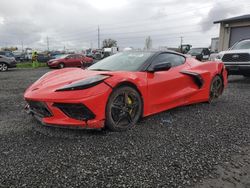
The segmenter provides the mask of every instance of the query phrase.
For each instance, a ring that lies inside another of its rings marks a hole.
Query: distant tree
[[[117,41],[112,39],[104,39],[103,42],[103,48],[107,48],[116,47],[117,45]]]
[[[152,49],[152,40],[150,36],[148,36],[145,41],[145,45],[144,49],[147,50]]]
[[[5,51],[14,51],[19,49],[16,47],[3,47],[2,50]]]

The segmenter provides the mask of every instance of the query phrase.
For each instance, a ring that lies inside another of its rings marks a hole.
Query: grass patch
[[[17,63],[17,68],[33,68],[33,67],[31,62],[24,62],[20,63]],[[43,67],[47,67],[47,64],[45,63],[39,63],[36,65],[39,65],[35,68]]]

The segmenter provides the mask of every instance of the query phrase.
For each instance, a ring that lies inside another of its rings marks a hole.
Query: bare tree
[[[117,41],[112,39],[104,39],[103,42],[103,48],[107,48],[116,47],[117,45]]]

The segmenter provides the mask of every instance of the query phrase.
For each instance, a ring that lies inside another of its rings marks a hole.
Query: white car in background
[[[228,75],[242,75],[246,77],[250,77],[250,39],[244,39],[234,44],[229,50],[220,52],[217,56],[216,59],[216,60],[221,61],[224,63],[228,72]]]

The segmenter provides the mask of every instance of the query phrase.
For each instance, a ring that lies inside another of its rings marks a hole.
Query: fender
[[[180,71],[180,73],[187,75],[193,78],[193,79],[195,83],[199,88],[200,89],[203,87],[204,83],[204,81],[200,74],[194,72],[188,71]]]

